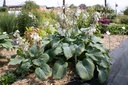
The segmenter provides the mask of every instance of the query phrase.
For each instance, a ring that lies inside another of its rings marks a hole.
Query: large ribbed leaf
[[[110,62],[110,58],[106,56],[105,58],[99,59],[99,61],[97,63],[98,65],[104,67],[104,68],[108,68],[109,67],[111,63]]]
[[[75,44],[71,44],[70,47],[72,54],[75,54],[76,50],[77,47],[79,47]]]
[[[35,59],[32,61],[34,65],[40,66],[45,63],[48,62],[49,58],[49,55],[45,53],[40,56],[38,57],[40,58]]]
[[[57,47],[59,45],[60,41],[59,37],[58,39],[56,38],[57,39],[53,39],[52,42],[52,47]]]
[[[70,59],[73,55],[71,50],[68,44],[66,43],[64,43],[62,49],[63,47],[64,54],[67,60]]]
[[[95,36],[91,36],[91,42],[96,43],[103,43],[100,38]]]
[[[76,48],[76,52],[75,52],[77,56],[81,55],[85,50],[85,45],[86,44],[82,43]]]
[[[98,78],[101,84],[105,82],[107,80],[108,74],[110,72],[106,71],[108,70],[102,67],[97,67],[98,74]]]
[[[27,62],[22,62],[21,67],[21,68],[25,70],[29,70],[29,69],[32,65],[29,61]]]
[[[68,66],[67,62],[66,62],[59,60],[55,62],[53,69],[53,78],[56,79],[60,79],[66,75],[67,70],[67,66]]]
[[[12,48],[13,47],[11,41],[9,40],[3,40],[0,42],[0,46],[4,47],[5,48]]]
[[[56,50],[53,50],[53,52],[55,56],[61,54],[62,53],[62,49],[61,46],[59,46],[54,49]]]
[[[14,65],[19,64],[25,59],[22,57],[18,57],[20,58],[15,58],[9,62],[9,65]]]
[[[93,44],[93,48],[94,46],[95,48],[100,50],[101,52],[105,53],[106,51],[104,47],[102,46],[104,45],[98,44]]]
[[[8,39],[9,37],[8,36],[3,34],[4,35],[0,35],[0,40],[4,39]]]
[[[29,52],[30,56],[33,57],[38,53],[37,45],[34,44],[30,49]]]
[[[99,58],[97,59],[102,58],[106,57],[104,55],[100,50],[96,49],[89,49],[91,50],[87,50],[86,56],[87,54],[89,57],[89,54],[91,58],[95,60],[96,59]],[[95,59],[93,57],[91,56],[95,56]]]
[[[76,69],[79,76],[84,80],[89,80],[93,77],[94,73],[95,66],[94,65],[92,60],[88,58],[87,60],[87,58],[82,61],[79,61],[76,65]]]
[[[35,71],[36,76],[41,80],[44,81],[49,78],[52,74],[52,70],[51,69],[47,64],[43,64],[42,67],[37,67]]]

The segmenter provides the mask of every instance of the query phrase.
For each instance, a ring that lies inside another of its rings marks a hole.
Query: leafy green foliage
[[[0,14],[0,30],[4,32],[10,33],[15,31],[17,28],[16,18],[15,14],[1,13]]]
[[[61,79],[64,75],[66,70],[68,70],[64,67],[64,63],[62,63],[63,62],[67,63],[71,62],[75,64],[74,67],[76,70],[78,74],[82,79],[86,81],[92,79],[94,76],[95,75],[94,72],[95,68],[97,71],[99,76],[98,78],[101,83],[102,83],[106,80],[107,76],[108,72],[109,73],[108,69],[110,69],[110,59],[108,55],[107,51],[103,46],[101,42],[100,38],[97,37],[93,35],[89,36],[90,35],[86,35],[81,31],[77,29],[72,29],[68,30],[62,30],[57,33],[54,34],[47,37],[43,40],[44,44],[43,43],[44,51],[50,55],[50,61],[48,62],[57,62],[61,60],[61,62],[61,64],[54,63],[53,78],[55,74],[58,74],[55,79]],[[58,72],[58,69],[63,69],[62,73]],[[96,68],[100,67],[104,69],[101,70]],[[106,72],[106,75],[104,75],[101,73]],[[55,68],[57,73],[54,72]],[[104,80],[102,80],[102,79],[104,76]],[[101,78],[101,74],[103,77]],[[56,69],[55,67],[56,65]],[[48,43],[45,43],[46,42]]]
[[[13,72],[7,72],[7,73],[1,76],[0,79],[0,83],[1,85],[5,85],[12,84],[16,79],[16,77]]]
[[[45,63],[47,63],[49,59],[49,55],[46,53],[44,53],[43,48],[38,48],[38,46],[36,45],[32,45],[29,49],[28,51],[24,51],[23,49],[19,48],[17,51],[17,52],[16,56],[20,56],[19,57],[15,57],[14,59],[9,62],[9,65],[17,65],[18,63],[19,67],[16,69],[16,73],[20,75],[25,75],[24,71],[25,72],[35,72],[38,78],[40,78],[42,80],[46,80],[47,76],[50,76],[52,71],[51,72],[51,68]],[[45,73],[42,73],[43,72]]]
[[[39,9],[39,6],[33,1],[26,1],[24,5],[22,6],[22,10],[25,11],[30,11],[34,9]]]
[[[128,15],[128,7],[125,7],[127,8],[123,11],[124,15]]]
[[[42,25],[42,14],[39,9],[39,7],[35,2],[31,1],[26,1],[24,5],[22,6],[22,10],[20,14],[18,15],[17,20],[18,24],[18,28],[22,36],[23,35],[24,35],[25,30],[26,32],[26,27],[36,27],[34,28],[39,27]]]
[[[1,34],[0,32],[0,49],[4,48],[8,49],[13,47],[11,42],[13,41],[9,40],[9,38],[7,34]]]
[[[128,25],[122,24],[111,24],[107,25],[102,28],[102,33],[104,30],[104,32],[108,31],[112,34],[117,34],[115,35],[120,34],[126,34],[127,36],[128,33],[127,28],[128,30]],[[122,29],[122,27],[125,27],[125,29]]]
[[[0,8],[0,12],[7,12],[8,10],[9,9],[5,6],[1,7]]]
[[[68,66],[67,62],[61,61],[63,60],[59,60],[55,62],[53,69],[53,78],[56,79],[60,79],[66,75],[67,70],[67,66]]]
[[[76,75],[80,75],[78,76],[85,81],[91,80],[91,79],[95,77],[96,74],[95,73],[94,71],[98,71],[96,73],[98,73],[98,77],[97,77],[101,83],[105,82],[107,78],[109,72],[110,66],[110,59],[108,54],[108,50],[106,50],[103,46],[101,41],[100,38],[96,37],[97,36],[85,34],[85,32],[78,30],[80,29],[74,28],[76,29],[70,28],[72,29],[58,29],[58,31],[51,35],[49,35],[42,40],[42,42],[43,42],[41,47],[38,47],[35,43],[34,45],[30,47],[28,51],[24,51],[23,49],[18,49],[17,54],[18,57],[14,58],[14,60],[10,61],[9,65],[10,64],[14,65],[15,64],[19,64],[19,66],[16,70],[16,72],[22,74],[31,72],[35,72],[36,76],[41,80],[43,81],[49,78],[49,77],[53,77],[55,79],[59,79],[63,78],[66,74],[69,63],[70,63],[74,66],[71,68],[75,68]],[[105,73],[105,74],[102,73],[106,72]]]

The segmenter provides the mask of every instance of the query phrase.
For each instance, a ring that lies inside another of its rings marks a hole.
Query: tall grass
[[[1,13],[0,14],[0,31],[4,32],[5,31],[8,33],[10,33],[16,30],[17,28],[16,18],[15,14]]]

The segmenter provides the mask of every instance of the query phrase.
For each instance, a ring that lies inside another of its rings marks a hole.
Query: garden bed
[[[68,70],[68,71],[65,77],[60,80],[56,80],[50,79],[46,81],[43,82],[39,80],[39,79],[35,77],[35,74],[31,74],[26,77],[22,79],[18,79],[17,81],[12,84],[13,85],[61,85],[59,84],[64,85],[68,83],[66,82],[70,82],[73,78],[73,72],[69,70],[72,69],[72,68],[69,69]],[[127,39],[128,39],[128,36],[124,35],[111,35],[109,36],[105,34],[103,34],[103,37],[105,38],[102,38],[104,45],[106,48],[110,49],[110,51],[114,49],[115,48],[120,45],[121,42]],[[15,67],[9,66],[8,65],[8,61],[4,59],[0,59],[0,76],[4,74],[4,73],[13,69]],[[1,50],[1,55],[3,55],[8,56],[13,54],[17,52],[15,50],[9,51],[3,50],[2,52]]]

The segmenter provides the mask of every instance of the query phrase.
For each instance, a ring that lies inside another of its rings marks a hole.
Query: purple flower
[[[110,24],[110,23],[109,19],[105,18],[100,18],[98,22],[102,23],[103,24]]]

